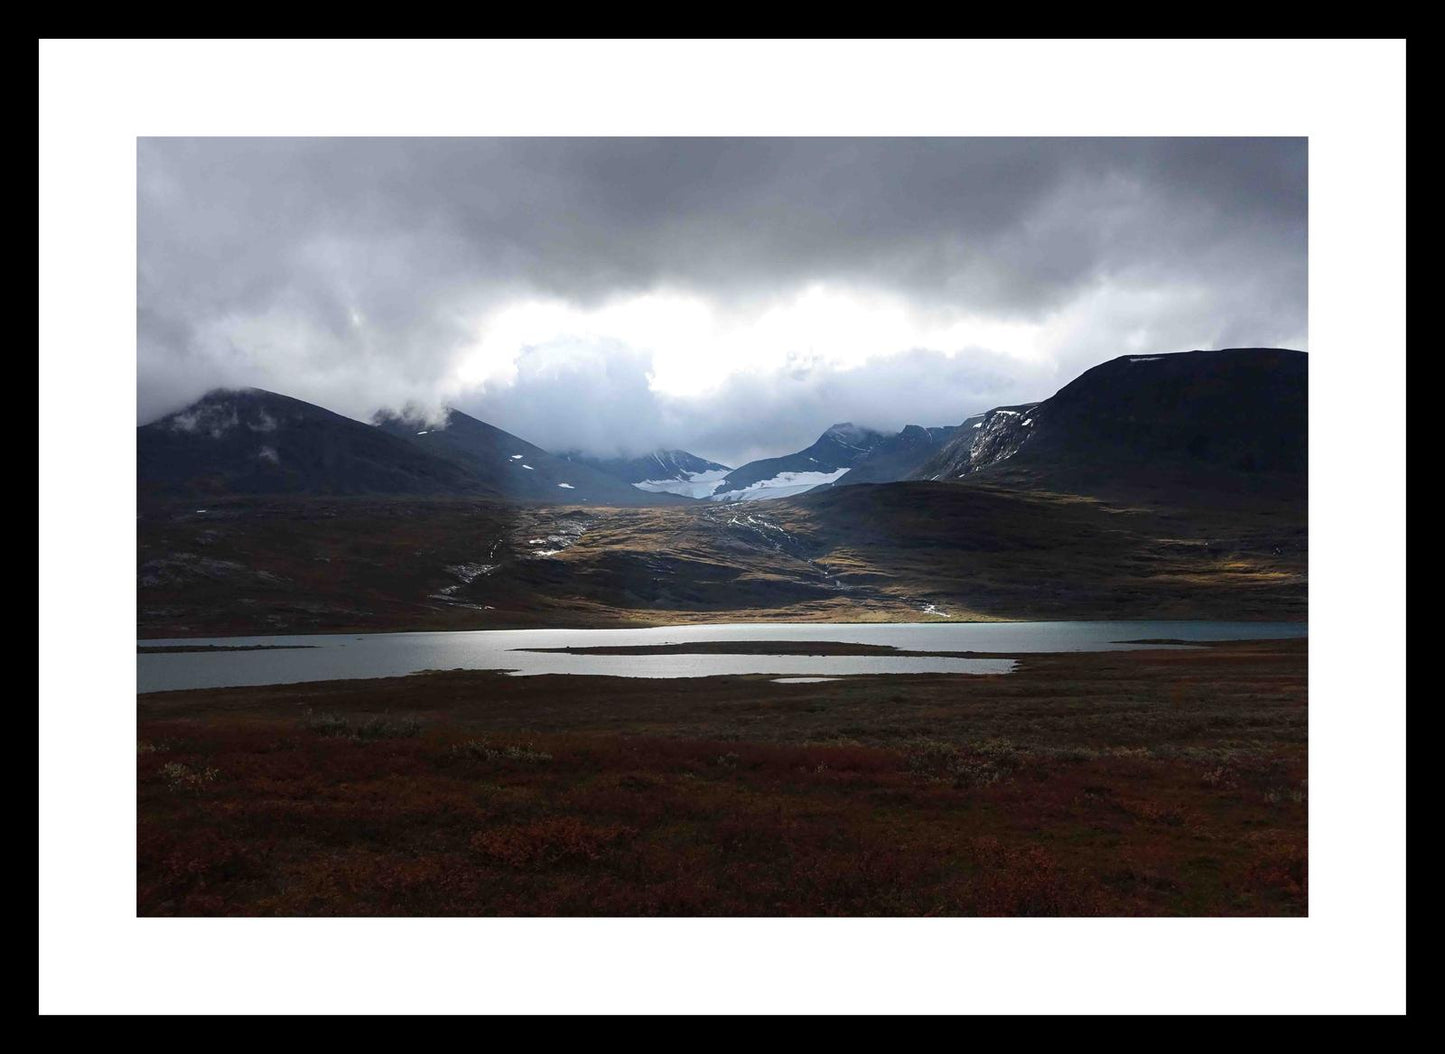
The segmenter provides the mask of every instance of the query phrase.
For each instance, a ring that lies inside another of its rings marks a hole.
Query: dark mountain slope
[[[933,455],[920,462],[906,478],[941,480],[959,478],[983,467],[1004,460],[1016,452],[1023,439],[1031,434],[1023,430],[1033,426],[1032,412],[1039,404],[1031,403],[999,407],[967,418],[939,448]],[[955,474],[950,470],[955,466],[960,470]]]
[[[907,479],[942,448],[958,430],[954,427],[938,427],[926,428],[916,425],[908,425],[896,435],[881,441],[859,460],[843,476],[826,486],[837,487],[855,484],[892,482]]]
[[[137,429],[138,490],[144,497],[271,494],[356,495],[375,494],[458,495],[487,492],[463,470],[377,429],[300,400],[255,388],[212,391],[191,406]]]
[[[860,461],[888,436],[847,422],[832,426],[807,448],[792,454],[750,462],[729,473],[719,484],[711,496],[715,500],[754,500],[789,496],[832,481]]]
[[[1064,488],[1102,484],[1224,488],[1254,486],[1265,480],[1289,487],[1304,487],[1307,471],[1307,355],[1293,350],[1252,348],[1116,358],[1087,371],[1049,399],[1031,406],[1000,408],[965,423],[955,438],[913,474],[916,479],[955,480],[978,473],[999,481],[1030,479]]]
[[[589,465],[556,456],[509,433],[452,408],[441,426],[383,411],[374,418],[377,428],[461,469],[489,492],[512,499],[568,504],[634,505],[672,503],[687,500],[673,495],[646,493]]]
[[[732,471],[730,467],[700,457],[684,450],[660,450],[635,458],[600,458],[574,452],[561,455],[564,459],[584,464],[622,480],[641,490],[654,493],[669,493],[695,498],[708,496],[722,478]]]

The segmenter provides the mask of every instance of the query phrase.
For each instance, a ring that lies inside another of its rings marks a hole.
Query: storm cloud
[[[673,445],[731,464],[800,447],[838,419],[881,428],[952,423],[990,405],[1044,398],[1085,368],[1120,354],[1248,345],[1306,347],[1307,153],[1304,139],[142,139],[138,146],[138,418],[145,422],[217,386],[253,385],[297,396],[363,420],[380,408],[457,406],[550,449],[628,454]]]

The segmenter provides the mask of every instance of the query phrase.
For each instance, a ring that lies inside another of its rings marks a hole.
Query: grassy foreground
[[[657,681],[448,673],[397,679],[141,695],[138,704],[138,913],[142,915],[1304,915],[1307,911],[1306,641],[1225,644],[1200,650],[1028,656],[1011,676],[855,677],[828,683],[781,685],[759,676]]]

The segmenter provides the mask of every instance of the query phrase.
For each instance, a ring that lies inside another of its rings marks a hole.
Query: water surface
[[[807,642],[820,641],[883,645],[914,651],[968,651],[1015,655],[1035,653],[1169,648],[1189,645],[1125,643],[1161,639],[1189,642],[1294,638],[1308,635],[1305,623],[1190,621],[1076,621],[1072,622],[811,624],[789,623],[718,624],[638,629],[546,629],[344,635],[338,634],[144,640],[141,647],[174,645],[261,649],[227,651],[138,654],[138,692],[400,676],[428,670],[501,670],[517,675],[568,674],[655,678],[758,674],[780,677],[832,677],[877,674],[1002,674],[1014,669],[1013,659],[890,655],[844,656],[692,654],[642,655],[597,655],[528,651],[520,649],[671,644],[704,641],[798,641],[803,652]]]

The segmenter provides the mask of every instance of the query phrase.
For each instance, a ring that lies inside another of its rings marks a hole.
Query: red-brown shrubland
[[[1303,642],[1225,646],[1197,651],[1036,658],[1009,677],[860,678],[809,686],[778,686],[759,678],[720,678],[663,686],[598,678],[509,678],[470,674],[141,697],[137,910],[144,915],[1299,915],[1307,912],[1307,816]]]

